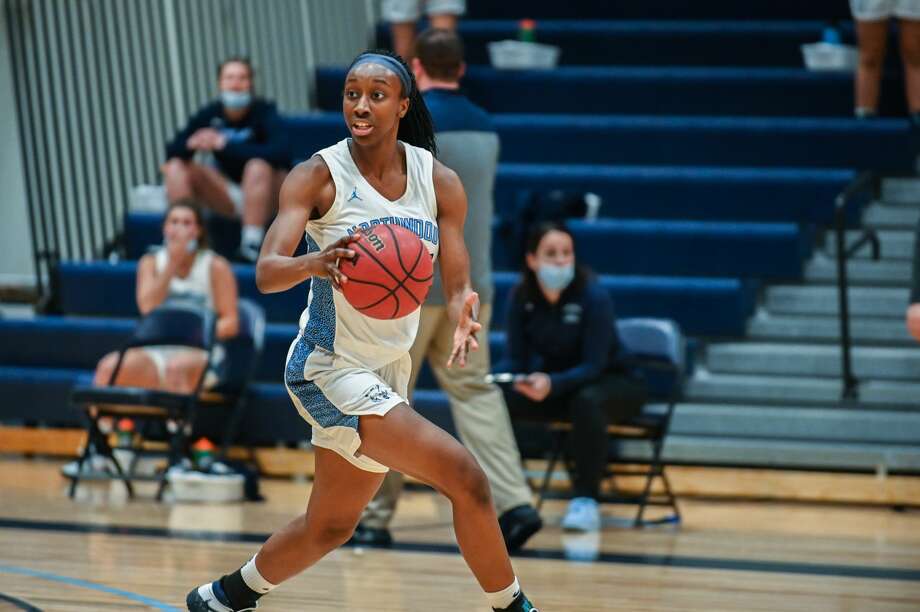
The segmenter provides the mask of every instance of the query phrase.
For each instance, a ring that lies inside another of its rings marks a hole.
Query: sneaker
[[[512,508],[503,513],[498,520],[502,534],[509,552],[517,551],[525,544],[527,540],[542,528],[543,522],[536,510],[529,503]]]
[[[600,514],[599,505],[597,501],[591,498],[585,497],[576,497],[570,502],[566,513],[561,523],[563,529],[571,531],[579,531],[586,532],[599,530],[600,526]]]
[[[517,596],[510,606],[500,609],[493,608],[493,612],[539,612],[521,591]]]
[[[252,607],[237,609],[232,608],[222,603],[215,593],[214,585],[217,583],[215,582],[202,585],[188,593],[186,600],[187,608],[189,612],[244,612],[256,610],[258,604]]]
[[[386,528],[374,528],[365,526],[359,522],[349,542],[354,545],[378,547],[390,547],[393,543],[393,539],[390,531]]]
[[[256,263],[260,254],[261,244],[259,243],[240,243],[237,253],[237,258],[247,263]]]

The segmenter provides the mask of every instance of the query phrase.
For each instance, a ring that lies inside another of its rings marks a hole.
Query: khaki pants
[[[455,326],[449,319],[445,306],[422,306],[418,335],[411,350],[412,369],[408,392],[412,395],[423,361],[428,360],[440,386],[448,395],[454,422],[462,441],[478,461],[489,480],[496,509],[499,514],[517,506],[532,503],[531,492],[526,482],[508,411],[502,393],[497,387],[484,383],[484,377],[490,370],[489,346],[487,333],[480,333],[480,350],[471,353],[465,368],[454,367],[448,370],[445,365],[450,354]],[[386,528],[391,520],[404,483],[403,474],[390,470],[377,494],[365,509],[361,522],[369,528]],[[480,309],[480,320],[484,330],[488,330],[491,316],[491,304],[483,304]]]

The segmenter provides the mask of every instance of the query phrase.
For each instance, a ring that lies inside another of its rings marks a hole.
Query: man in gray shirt
[[[427,358],[441,387],[449,396],[453,418],[461,439],[483,468],[489,479],[503,534],[509,550],[515,550],[542,527],[542,521],[532,505],[532,496],[524,475],[507,408],[500,390],[484,381],[490,370],[489,345],[487,337],[480,338],[480,349],[470,355],[465,368],[448,370],[446,364],[451,350],[454,327],[448,316],[438,274],[422,308],[418,334],[411,350],[412,372],[409,389],[413,391],[422,365]],[[461,40],[453,31],[433,29],[421,34],[416,43],[416,56],[411,63],[417,82],[434,121],[440,161],[457,172],[466,191],[469,205],[464,238],[470,254],[471,283],[481,300],[479,315],[484,331],[489,329],[493,291],[491,268],[491,235],[494,201],[493,193],[499,153],[499,140],[488,114],[459,92],[459,81],[465,69]],[[352,541],[386,546],[392,541],[388,527],[403,485],[403,475],[391,471],[365,512]]]

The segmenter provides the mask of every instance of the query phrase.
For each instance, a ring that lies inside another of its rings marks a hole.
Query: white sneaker
[[[599,530],[601,521],[599,505],[597,501],[591,498],[585,497],[576,497],[570,501],[567,511],[561,523],[562,528],[569,531],[579,531],[586,532]]]

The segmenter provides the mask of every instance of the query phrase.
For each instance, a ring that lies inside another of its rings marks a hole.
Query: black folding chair
[[[248,397],[247,391],[261,358],[264,345],[266,319],[263,308],[251,300],[243,298],[238,303],[239,330],[235,337],[221,342],[215,350],[225,350],[225,356],[219,367],[219,381],[216,386],[202,392],[199,397],[199,419],[203,431],[208,432],[218,428],[221,441],[221,456],[226,458],[230,446],[237,438],[240,423],[246,408]],[[199,427],[196,422],[195,429],[197,435]]]
[[[162,422],[169,433],[168,466],[174,465],[180,461],[185,452],[187,436],[195,419],[200,393],[207,368],[203,370],[193,392],[189,394],[114,385],[128,350],[151,346],[177,346],[203,350],[210,357],[214,342],[215,317],[212,311],[196,303],[174,300],[165,303],[141,319],[129,340],[119,351],[118,360],[106,387],[93,386],[76,388],[71,395],[71,402],[85,411],[87,418],[87,441],[70,486],[69,495],[73,498],[82,475],[83,466],[94,450],[110,460],[117,473],[117,477],[123,481],[130,497],[134,496],[132,481],[137,458],[144,453],[141,440],[136,437],[131,441],[135,459],[130,466],[122,466],[115,455],[106,435],[99,429],[99,419],[106,417],[120,418],[127,417],[147,425],[153,422]],[[167,482],[165,470],[158,478],[159,482],[156,498],[161,499]]]
[[[652,449],[648,464],[631,467],[619,467],[624,461],[617,458],[607,470],[607,476],[635,476],[646,477],[642,492],[638,496],[611,495],[602,497],[601,502],[635,504],[639,507],[632,526],[637,527],[650,524],[680,523],[681,515],[662,460],[662,453],[676,403],[681,398],[685,368],[685,340],[677,324],[670,320],[645,318],[632,318],[617,321],[617,331],[628,362],[642,370],[650,384],[650,400],[665,402],[664,410],[648,403],[638,416],[626,422],[607,427],[611,438],[648,441]],[[552,439],[549,462],[540,487],[537,509],[541,507],[548,490],[553,472],[563,453],[572,426],[569,422],[557,421],[550,424],[549,429]],[[647,505],[663,506],[672,508],[672,513],[664,517],[651,520],[643,519]],[[653,493],[652,488],[655,478],[662,480],[663,494]]]

